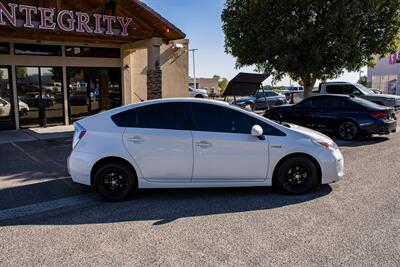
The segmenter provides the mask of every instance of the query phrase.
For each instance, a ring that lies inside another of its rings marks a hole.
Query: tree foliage
[[[306,90],[306,96],[311,95],[311,91],[317,79],[324,80],[337,77],[346,69],[350,71],[357,71],[363,66],[372,64],[375,55],[384,55],[396,51],[400,28],[400,0],[304,0],[227,0],[222,14],[223,28],[225,35],[225,44],[226,52],[236,57],[236,67],[255,66],[258,71],[273,75],[275,80],[279,80],[286,74],[296,81],[302,81]]]
[[[361,84],[365,86],[368,86],[368,81],[367,76],[363,75],[365,76],[361,76],[358,81],[357,83]]]
[[[221,87],[221,95],[224,92],[227,86],[229,81],[227,79],[216,74],[212,76],[214,77],[213,78],[218,80],[218,85],[220,89]]]

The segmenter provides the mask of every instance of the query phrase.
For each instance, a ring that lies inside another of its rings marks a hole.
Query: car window
[[[148,128],[161,129],[186,130],[191,128],[191,122],[188,115],[188,105],[184,103],[162,103],[160,104],[154,104],[136,108],[113,115],[112,119],[117,126],[122,127]]]
[[[313,103],[311,98],[307,99],[306,99],[302,101],[299,103],[297,104],[301,107],[306,108],[311,108],[313,107]]]
[[[256,124],[260,125],[263,129],[265,135],[277,135],[284,136],[285,134],[272,126],[262,121],[238,111],[232,109],[210,104],[195,103],[192,105],[195,125],[194,126],[195,130],[199,131],[220,132],[228,133],[247,134],[251,134],[251,128]]]
[[[344,93],[344,89],[342,85],[326,85],[326,92],[332,94],[342,94]]]

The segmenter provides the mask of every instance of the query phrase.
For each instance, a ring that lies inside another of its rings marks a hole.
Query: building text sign
[[[121,17],[117,16],[96,14],[90,15],[86,13],[67,10],[62,10],[58,12],[55,9],[51,8],[36,7],[27,5],[20,5],[12,3],[8,3],[8,7],[4,5],[0,1],[0,25],[11,25],[16,27],[33,28],[48,30],[52,30],[59,29],[63,31],[70,32],[88,33],[114,35],[128,36],[128,27],[132,20],[131,18]],[[41,21],[33,21],[32,18],[35,15],[39,17]],[[22,21],[16,19],[18,15],[23,17]],[[103,22],[104,27],[101,26]]]

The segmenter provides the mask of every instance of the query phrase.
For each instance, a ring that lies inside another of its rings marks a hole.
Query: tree
[[[228,84],[228,80],[225,78],[221,78],[221,76],[215,74],[214,76],[213,74],[213,78],[218,80],[218,85],[220,89],[221,87],[221,95],[224,92]]]
[[[225,35],[225,46],[226,52],[236,57],[236,67],[255,66],[256,70],[272,75],[275,80],[279,80],[285,75],[289,75],[293,80],[304,83],[306,97],[310,96],[317,79],[324,80],[337,77],[346,69],[350,71],[357,71],[363,66],[373,64],[374,55],[382,56],[396,51],[400,29],[400,0],[329,0],[325,1],[317,0],[226,0],[225,6],[221,16]]]
[[[367,87],[368,81],[367,80],[367,76],[361,76],[359,80],[358,79],[358,83],[363,85]]]

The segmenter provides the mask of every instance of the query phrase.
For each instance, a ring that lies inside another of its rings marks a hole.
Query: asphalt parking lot
[[[73,184],[68,176],[64,161],[71,150],[70,139],[12,143],[0,145],[0,266],[31,265],[138,265],[142,266],[155,265],[171,266],[182,265],[242,265],[285,266],[289,265],[312,266],[400,266],[400,132],[386,137],[378,137],[350,142],[338,141],[345,158],[345,176],[343,180],[331,185],[322,186],[308,195],[298,196],[283,195],[270,188],[153,190],[142,191],[139,195],[126,202],[118,203],[108,203],[101,200],[86,187]]]

